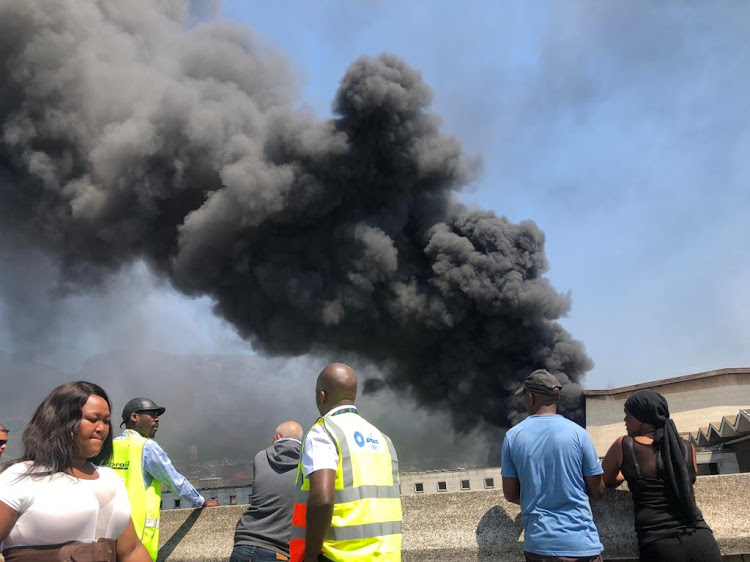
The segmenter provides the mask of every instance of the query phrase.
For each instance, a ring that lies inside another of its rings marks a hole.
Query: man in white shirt
[[[306,434],[297,476],[298,496],[293,515],[290,553],[292,562],[313,562],[326,561],[339,562],[376,557],[382,562],[401,562],[401,507],[397,456],[390,439],[359,415],[354,404],[357,392],[356,372],[347,365],[335,363],[326,367],[319,375],[316,386],[316,403],[321,416]]]

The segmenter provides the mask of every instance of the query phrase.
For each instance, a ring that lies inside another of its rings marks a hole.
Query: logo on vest
[[[375,437],[371,433],[366,439],[362,434],[362,433],[358,431],[354,433],[354,441],[361,449],[367,445],[371,450],[378,450],[380,447],[380,441]]]
[[[358,431],[354,433],[354,438],[355,442],[359,447],[363,447],[365,444],[365,439],[363,435]]]

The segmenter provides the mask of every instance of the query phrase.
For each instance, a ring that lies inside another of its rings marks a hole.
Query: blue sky
[[[312,2],[291,0],[281,3],[224,1],[217,16],[249,26],[266,38],[267,47],[285,52],[299,76],[299,105],[308,105],[321,120],[330,116],[330,102],[347,67],[361,54],[396,53],[421,72],[434,92],[433,110],[443,118],[443,130],[460,138],[468,153],[483,156],[482,175],[461,194],[465,204],[491,209],[516,221],[532,218],[547,235],[548,276],[558,290],[571,293],[573,306],[563,325],[585,344],[596,364],[584,386],[602,388],[732,366],[750,366],[749,260],[746,248],[750,226],[750,115],[745,107],[750,95],[750,47],[745,36],[750,4],[739,1],[530,2],[526,1],[475,2],[358,0]],[[225,323],[213,316],[208,299],[186,299],[155,279],[139,263],[91,294],[49,299],[43,325],[14,311],[50,289],[49,280],[34,274],[0,302],[0,349],[29,353],[72,372],[89,356],[117,348],[142,346],[177,353],[217,353],[252,352]],[[43,256],[24,256],[37,265]]]

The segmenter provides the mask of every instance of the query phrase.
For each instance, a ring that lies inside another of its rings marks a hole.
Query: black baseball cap
[[[562,386],[556,377],[544,369],[540,369],[531,373],[526,379],[523,386],[516,391],[514,395],[518,395],[525,391],[534,393],[552,396],[559,396],[562,390]]]
[[[124,424],[130,417],[132,413],[147,411],[154,411],[160,416],[165,412],[166,408],[157,405],[155,402],[148,398],[138,397],[139,398],[134,398],[127,402],[122,413],[122,421],[120,425]]]

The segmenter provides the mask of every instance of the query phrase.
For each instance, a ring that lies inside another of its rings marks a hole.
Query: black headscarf
[[[625,410],[632,416],[644,423],[652,425],[656,428],[654,436],[654,448],[656,452],[657,470],[661,470],[665,477],[672,487],[678,499],[682,505],[685,516],[690,522],[696,522],[702,520],[702,515],[695,502],[692,483],[680,438],[676,427],[670,416],[667,401],[662,395],[650,390],[638,390],[628,398],[625,404]]]

